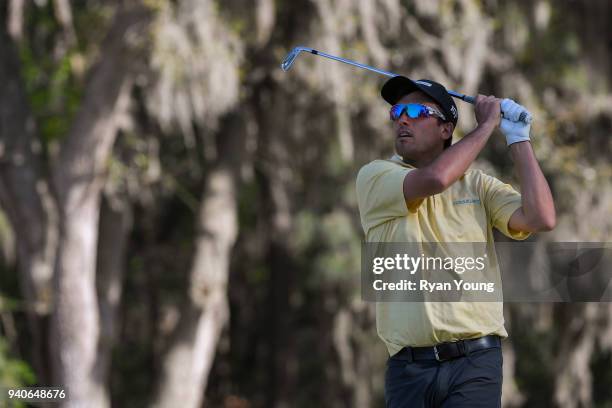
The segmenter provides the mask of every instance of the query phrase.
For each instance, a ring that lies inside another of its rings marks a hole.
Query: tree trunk
[[[110,406],[110,397],[108,385],[112,350],[117,339],[117,333],[119,325],[118,314],[122,292],[127,239],[132,223],[132,213],[129,203],[115,198],[106,199],[102,203],[100,218],[96,274],[96,281],[99,311],[100,315],[100,333],[98,347],[97,359],[94,376],[97,381],[105,386],[100,388],[103,394],[96,397],[96,400],[103,401],[103,405]]]
[[[7,17],[5,18],[9,35],[16,41],[18,41],[21,39],[23,32],[23,19],[25,4],[25,0],[9,0],[8,4]]]
[[[198,221],[198,235],[196,239],[196,251],[192,268],[190,273],[189,296],[181,311],[180,320],[162,364],[162,372],[154,401],[155,407],[176,407],[197,408],[202,404],[210,370],[213,364],[217,343],[229,316],[227,294],[230,254],[238,232],[236,184],[234,171],[237,154],[232,150],[241,143],[237,139],[240,131],[230,131],[222,134],[223,144],[219,149],[217,163],[207,176],[206,186],[200,206]]]
[[[49,380],[49,368],[45,360],[49,354],[46,343],[47,335],[48,317],[52,303],[52,277],[58,230],[57,221],[57,211],[44,172],[41,156],[42,147],[38,138],[35,122],[29,107],[20,73],[21,68],[18,55],[12,42],[3,27],[0,36],[0,116],[0,204],[6,213],[16,236],[19,275],[23,296],[29,306],[27,312],[28,324],[33,337],[32,358],[39,382],[44,383]]]
[[[554,401],[557,406],[571,408],[591,407],[593,403],[592,398],[592,377],[590,367],[590,357],[594,350],[597,332],[599,304],[593,303],[586,303],[582,304],[562,304],[558,305],[559,321],[565,322],[560,328],[559,338],[561,339],[560,345],[557,355],[565,357],[556,361],[556,373],[554,395]]]
[[[59,203],[61,226],[55,273],[56,283],[56,305],[52,321],[51,345],[53,352],[53,368],[54,382],[65,386],[70,397],[64,406],[104,406],[104,384],[95,375],[95,371],[100,333],[100,322],[95,282],[97,241],[101,190],[104,179],[106,162],[111,152],[118,127],[117,116],[126,111],[131,84],[130,57],[134,56],[133,46],[127,42],[131,35],[145,29],[148,13],[142,9],[119,10],[102,47],[100,63],[94,70],[85,90],[85,100],[61,149],[53,180]]]

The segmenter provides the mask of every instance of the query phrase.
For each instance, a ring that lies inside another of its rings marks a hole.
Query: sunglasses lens
[[[390,116],[391,120],[398,120],[404,111],[410,119],[414,119],[424,117],[429,117],[429,113],[424,105],[418,104],[398,104],[391,107]]]
[[[404,105],[397,104],[399,105],[393,105],[390,111],[390,114],[391,120],[396,120],[401,116],[402,112],[404,109]]]
[[[426,108],[422,105],[418,104],[408,104],[407,107],[408,116],[414,119],[422,117],[426,117],[428,116],[428,112]]]

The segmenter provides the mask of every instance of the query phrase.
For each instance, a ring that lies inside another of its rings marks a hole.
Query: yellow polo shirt
[[[403,193],[403,182],[406,174],[415,168],[395,156],[388,160],[376,160],[362,167],[357,177],[356,188],[361,221],[366,242],[486,242],[487,255],[492,264],[497,265],[492,228],[496,228],[508,237],[519,240],[527,239],[529,233],[510,230],[507,223],[514,211],[521,207],[521,195],[510,186],[478,170],[469,170],[457,181],[442,193],[412,202],[407,206]],[[491,334],[508,337],[504,327],[503,306],[502,302],[378,302],[377,307],[377,333],[385,343],[391,356],[406,346],[430,346],[438,343],[479,337]]]

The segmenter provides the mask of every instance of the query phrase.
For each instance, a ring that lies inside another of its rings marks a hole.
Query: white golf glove
[[[515,143],[530,140],[530,123],[525,123],[518,120],[522,111],[527,111],[529,116],[531,116],[529,112],[521,105],[510,99],[503,99],[501,103],[501,109],[503,113],[503,117],[500,124],[500,128],[503,134],[505,135],[508,146]]]

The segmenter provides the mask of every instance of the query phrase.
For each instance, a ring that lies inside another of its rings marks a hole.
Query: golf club
[[[397,74],[379,69],[350,60],[332,55],[306,47],[298,46],[293,48],[285,58],[281,64],[281,68],[285,71],[288,71],[294,63],[296,59],[301,52],[306,52],[327,58],[364,69],[372,71],[385,76],[392,77],[399,76]],[[475,97],[459,93],[451,90],[446,90],[450,95],[469,103],[474,104],[475,102]],[[531,123],[532,119],[528,112],[524,111],[519,115],[519,121],[526,123]]]

